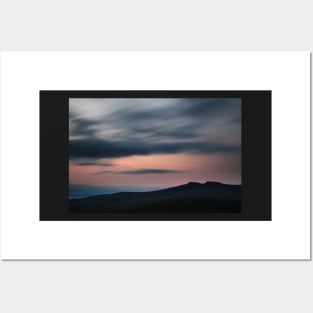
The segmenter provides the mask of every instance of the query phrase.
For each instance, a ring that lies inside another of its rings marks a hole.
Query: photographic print
[[[3,217],[1,231],[2,257],[8,259],[80,259],[116,260],[120,259],[185,260],[310,259],[309,235],[310,223],[309,197],[300,197],[285,177],[287,165],[300,155],[302,159],[309,147],[303,140],[294,141],[295,149],[290,149],[290,139],[296,130],[298,138],[306,138],[307,123],[298,123],[297,127],[290,127],[290,118],[298,113],[298,121],[309,120],[309,53],[142,53],[29,53],[1,53],[1,78],[4,83],[0,104],[4,106],[3,159],[3,177],[6,182],[6,197],[1,197]],[[303,168],[292,171],[293,181],[306,181],[308,171],[303,170],[308,162],[304,160],[300,164]],[[13,180],[21,185],[18,194]],[[281,68],[288,69],[293,75],[287,75]],[[294,98],[300,109],[295,111]],[[19,162],[23,146],[23,155],[23,162]]]
[[[116,214],[135,218],[139,214],[144,214],[147,219],[162,215],[163,219],[170,217],[199,214],[199,220],[203,214],[218,213],[241,213],[241,98],[172,98],[69,98],[69,211],[74,214]]]

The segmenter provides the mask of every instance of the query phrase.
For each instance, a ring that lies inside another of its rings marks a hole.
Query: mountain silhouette
[[[186,184],[155,191],[143,192],[121,192],[113,194],[100,195],[78,199],[69,199],[69,207],[71,212],[94,213],[180,213],[232,213],[241,211],[241,186],[224,184],[219,182],[211,182],[209,181],[205,183],[191,182]]]

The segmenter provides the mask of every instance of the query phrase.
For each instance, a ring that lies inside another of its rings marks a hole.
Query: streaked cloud
[[[152,174],[161,174],[178,173],[182,173],[183,171],[174,170],[166,169],[141,169],[137,170],[132,170],[120,172],[120,173],[125,174],[135,174],[139,175]]]
[[[138,169],[136,170],[118,171],[109,170],[105,170],[99,171],[92,173],[92,174],[96,175],[109,173],[118,174],[133,174],[138,175],[157,174],[165,174],[180,173],[184,173],[185,171],[176,170],[168,169]]]
[[[197,153],[231,153],[240,151],[240,111],[241,103],[240,99],[70,99],[70,153],[71,159],[86,158],[114,158],[135,155],[147,155],[157,153],[176,153],[180,152]]]
[[[210,98],[170,98],[78,99],[69,99],[69,135],[70,183],[75,185],[114,186],[134,186],[141,188],[179,185],[191,181],[205,182],[211,180],[229,183],[240,183],[241,179],[241,99],[237,98],[214,99]]]
[[[131,141],[108,141],[96,139],[79,139],[70,141],[70,154],[72,159],[85,157],[86,158],[116,158],[135,155],[141,155],[162,154],[164,153],[173,154],[181,152],[198,153],[228,153],[239,152],[240,148],[236,145],[226,144],[214,142],[208,142],[200,141],[196,142],[190,141],[156,142],[151,143],[136,139]]]

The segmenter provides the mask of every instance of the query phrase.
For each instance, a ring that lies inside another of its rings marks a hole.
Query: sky
[[[103,99],[71,98],[69,102],[69,180],[71,192],[83,194],[111,193],[122,191],[142,191],[159,189],[184,184],[191,181],[203,183],[207,181],[218,181],[224,183],[241,184],[241,98],[218,99],[206,98],[107,98]]]

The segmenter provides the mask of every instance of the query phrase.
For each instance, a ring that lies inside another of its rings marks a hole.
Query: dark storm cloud
[[[147,137],[158,138],[171,138],[175,139],[186,138],[192,138],[197,136],[210,126],[215,127],[218,122],[226,121],[230,118],[233,118],[234,114],[238,115],[238,107],[240,110],[240,99],[170,99],[169,106],[159,107],[154,105],[136,106],[136,102],[130,107],[126,109],[117,109],[106,116],[104,123],[120,130],[121,135],[125,135],[124,129],[127,131],[127,136],[130,137],[142,136],[144,133]]]
[[[173,170],[167,169],[142,169],[138,170],[133,170],[120,172],[120,173],[125,174],[136,174],[140,175],[149,174],[161,174],[178,173],[182,173],[182,171]]]
[[[70,114],[70,122],[71,134],[77,136],[93,136],[95,133],[95,127],[96,125],[94,120],[90,120],[82,118],[74,117],[72,112],[72,114]]]
[[[124,157],[134,155],[148,155],[156,153],[167,153],[171,154],[180,152],[199,153],[232,153],[240,151],[240,125],[241,99],[204,99],[197,99],[74,99],[70,99],[70,158],[75,159],[88,159]]]
[[[224,113],[229,113],[238,112],[238,106],[241,102],[240,99],[209,99],[193,98],[183,99],[178,98],[176,99],[166,99],[170,103],[161,110],[156,106],[150,105],[142,106],[138,108],[136,106],[136,101],[133,102],[131,110],[117,109],[110,113],[107,117],[113,121],[116,118],[121,121],[144,121],[159,120],[164,118],[176,121],[183,117],[191,120],[194,118],[198,119],[200,117],[215,117],[223,115],[226,117]],[[158,98],[153,100],[157,102]],[[164,99],[159,99],[160,102]]]
[[[234,107],[234,99],[190,99],[193,101],[188,101],[182,100],[181,106],[182,106],[181,110],[181,114],[182,114],[190,118],[194,117],[195,118],[207,117],[208,115],[216,117],[224,114],[228,111],[229,112],[233,111]]]
[[[197,153],[233,153],[239,151],[239,146],[234,145],[210,142],[212,143],[204,142],[186,141],[178,142],[180,141],[172,142],[159,142],[149,143],[141,141],[117,141],[119,142],[112,141],[108,141],[97,139],[79,139],[70,141],[70,154],[72,159],[79,158],[99,159],[104,158],[113,158],[124,157],[134,155],[146,155],[166,153],[171,154],[182,152]]]
[[[73,158],[75,159],[73,159],[71,158],[69,159],[73,160],[75,165],[86,166],[99,166],[108,167],[113,165],[113,163],[111,162],[102,162],[100,163],[93,160],[89,161],[81,161],[78,159]]]
[[[108,173],[116,173],[118,172],[107,170],[101,170],[103,171],[99,171],[91,173],[93,175],[98,175]]]
[[[174,125],[175,122],[173,121],[171,126],[164,126],[160,127],[159,125],[154,125],[153,122],[146,121],[138,125],[133,125],[129,126],[128,130],[130,135],[134,137],[144,137],[148,139],[163,139],[165,138],[175,140],[186,139],[191,138],[195,138],[199,136],[199,130],[195,129],[192,129],[189,127],[181,125]]]
[[[109,170],[98,171],[91,174],[96,175],[107,173],[122,174],[133,174],[137,175],[154,174],[161,174],[180,173],[184,173],[184,171],[173,170],[169,169],[137,169],[139,170],[120,171],[107,171]]]

